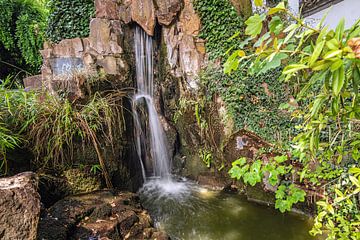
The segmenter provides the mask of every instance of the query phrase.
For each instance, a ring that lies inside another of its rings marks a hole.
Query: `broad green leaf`
[[[317,44],[316,45],[314,49],[314,51],[311,57],[310,58],[309,62],[309,66],[312,66],[319,57],[320,56],[323,49],[326,41],[322,40],[324,41],[322,41]]]
[[[340,58],[343,51],[341,50],[335,50],[328,52],[324,55],[324,59],[329,59],[334,57],[337,56]]]
[[[349,176],[350,181],[358,188],[360,188],[360,183],[359,179],[356,178],[352,176]]]
[[[280,155],[282,156],[278,156],[274,157],[274,160],[278,163],[282,163],[288,160],[288,157],[285,155]]]
[[[291,64],[284,68],[283,73],[285,75],[293,73],[303,69],[307,69],[309,67],[303,64]]]
[[[332,39],[326,42],[326,46],[331,50],[338,50],[340,46],[339,47],[339,43],[337,39],[333,38]]]
[[[325,97],[323,96],[318,96],[320,97],[316,98],[311,109],[311,116],[313,117],[317,115],[321,107],[325,101]]]
[[[271,15],[276,13],[282,11],[286,10],[285,4],[284,2],[280,2],[278,5],[273,8],[272,8],[268,11],[268,15]]]
[[[232,53],[232,54],[227,60],[224,64],[224,73],[229,74],[233,71],[237,70],[237,69],[239,65],[240,61],[239,57],[240,57],[244,56],[245,52],[241,50],[238,50]]]
[[[332,63],[330,68],[331,72],[335,72],[337,70],[342,66],[343,66],[344,63],[342,59],[340,59],[336,60],[336,61]]]
[[[245,165],[247,161],[246,158],[242,157],[244,158],[241,158],[237,160],[232,163],[232,166],[236,166],[237,165],[241,166]]]
[[[269,27],[270,31],[277,35],[281,32],[284,26],[283,27],[283,23],[280,17],[278,16],[274,16],[271,20],[269,24]]]
[[[265,16],[256,14],[251,17],[245,22],[247,26],[245,32],[246,35],[255,36],[259,35],[261,33],[263,26],[263,21],[265,18]]]
[[[281,64],[282,60],[286,59],[288,56],[287,54],[283,53],[279,53],[275,54],[271,61],[269,61],[265,60],[266,64],[264,66],[260,71],[259,74],[265,73],[270,70],[279,67]]]
[[[341,66],[340,68],[333,73],[333,77],[332,86],[333,92],[337,97],[341,91],[344,85],[345,81],[345,73],[344,66]]]

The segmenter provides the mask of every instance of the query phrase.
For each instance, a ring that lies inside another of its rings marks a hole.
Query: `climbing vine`
[[[281,83],[275,80],[281,75],[281,69],[273,70],[270,74],[257,76],[252,76],[247,73],[247,67],[231,76],[226,75],[215,63],[211,65],[201,75],[201,80],[206,89],[208,99],[217,94],[222,97],[226,104],[229,115],[234,121],[237,128],[241,129],[245,128],[255,133],[270,142],[288,142],[292,137],[290,116],[283,108],[289,100],[291,92],[284,83]],[[229,0],[194,0],[195,8],[201,19],[202,23],[202,27],[200,37],[206,40],[206,48],[209,54],[211,60],[222,59],[233,49],[241,48],[245,39],[242,28],[244,21],[231,4]]]
[[[194,7],[201,19],[202,25],[201,32],[199,37],[206,40],[206,47],[207,51],[211,53],[210,56],[211,59],[215,59],[226,56],[225,52],[226,53],[230,48],[237,47],[239,42],[234,36],[244,24],[242,19],[237,13],[235,9],[231,4],[229,0],[194,0]]]
[[[257,76],[247,74],[247,67],[238,71],[231,76],[226,75],[220,70],[215,67],[209,67],[201,76],[201,81],[206,86],[207,94],[209,98],[215,94],[220,94],[227,106],[228,113],[233,120],[237,129],[246,129],[255,133],[269,142],[287,144],[294,135],[294,130],[292,127],[293,122],[291,121],[289,112],[285,109],[291,97],[291,92],[287,85],[276,80],[281,74],[281,69],[276,69],[264,74]]]
[[[46,33],[47,38],[53,42],[57,43],[63,39],[69,39],[79,37],[87,37],[89,34],[89,25],[91,17],[94,15],[95,9],[93,0],[50,0],[49,4],[49,8],[50,14],[48,22],[48,27]]]

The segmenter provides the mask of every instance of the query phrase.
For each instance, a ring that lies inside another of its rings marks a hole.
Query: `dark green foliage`
[[[202,28],[199,37],[206,40],[206,45],[207,51],[211,52],[210,58],[215,59],[220,57],[224,57],[226,52],[231,48],[239,48],[238,44],[239,42],[237,38],[229,39],[232,37],[239,31],[243,25],[243,20],[237,13],[235,9],[231,4],[229,0],[194,0],[194,7],[201,19],[202,24]]]
[[[46,12],[42,4],[37,1],[19,0],[0,0],[0,7],[2,14],[0,21],[0,61],[2,61],[1,65],[5,64],[4,62],[14,65],[19,69],[15,70],[23,69],[35,73],[37,72],[42,63],[42,59],[39,50],[42,48],[44,40],[44,33],[46,18]],[[12,73],[17,71],[6,71],[5,66],[1,71],[0,78],[4,78],[8,74]]]
[[[208,91],[208,96],[215,94],[220,94],[227,105],[228,112],[233,119],[237,128],[240,129],[245,128],[257,134],[268,141],[273,142],[278,142],[287,143],[291,138],[293,129],[289,114],[280,108],[289,102],[289,91],[286,85],[276,80],[282,74],[280,69],[269,71],[265,76],[264,74],[256,76],[247,74],[246,69],[240,70],[230,76],[223,73],[220,69],[214,68],[208,68],[201,77],[202,82],[206,87]]]
[[[89,25],[91,17],[94,15],[94,0],[50,0],[49,5],[50,14],[48,22],[48,28],[46,34],[47,38],[53,42],[57,43],[63,39],[69,39],[79,37],[87,37],[89,34]]]

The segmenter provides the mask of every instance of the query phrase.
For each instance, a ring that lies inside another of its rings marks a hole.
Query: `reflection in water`
[[[181,179],[172,181],[161,179],[150,179],[139,192],[144,207],[147,208],[154,218],[157,226],[167,232],[172,239],[201,240],[218,240],[303,240],[312,239],[308,233],[312,223],[306,218],[289,214],[282,214],[274,209],[247,202],[244,198],[238,195],[229,194],[208,190],[201,187],[192,182]]]

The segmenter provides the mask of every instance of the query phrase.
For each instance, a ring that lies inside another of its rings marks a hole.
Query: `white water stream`
[[[170,180],[170,161],[167,144],[167,140],[154,104],[154,54],[153,39],[141,28],[137,26],[135,30],[135,45],[136,67],[137,93],[133,99],[133,103],[135,127],[136,146],[138,155],[141,160],[144,180],[148,177],[157,177]]]

